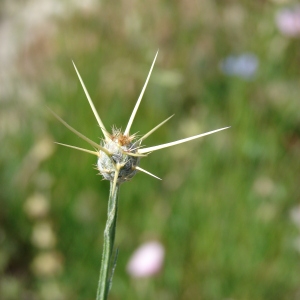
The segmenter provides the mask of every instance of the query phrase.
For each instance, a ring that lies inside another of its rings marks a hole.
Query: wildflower
[[[286,8],[282,9],[278,12],[276,16],[276,21],[275,19],[278,28],[283,35],[290,37],[295,37],[300,36],[300,7],[299,5],[292,8]]]
[[[52,112],[56,118],[75,134],[90,144],[94,149],[94,151],[60,143],[56,143],[64,146],[89,153],[98,157],[97,166],[98,169],[103,178],[112,182],[114,187],[118,184],[125,182],[131,179],[138,171],[143,172],[158,179],[161,179],[150,172],[143,169],[139,166],[141,158],[146,156],[150,153],[161,149],[173,146],[199,138],[228,128],[230,127],[226,127],[183,139],[168,143],[145,148],[142,146],[142,142],[172,117],[171,116],[159,124],[144,135],[139,138],[134,134],[130,135],[130,130],[147,85],[158,54],[157,52],[144,85],[129,120],[124,132],[118,129],[114,128],[112,134],[107,131],[97,112],[84,83],[73,61],[73,64],[84,91],[92,110],[104,136],[100,145],[94,142],[76,130],[54,113]]]
[[[134,134],[130,135],[130,130],[147,85],[158,54],[157,51],[145,83],[136,104],[130,117],[128,123],[124,132],[114,127],[111,134],[108,132],[98,114],[82,79],[74,63],[73,64],[89,103],[104,137],[100,144],[94,142],[76,130],[54,113],[55,117],[74,133],[94,147],[94,151],[70,145],[58,143],[58,144],[89,153],[98,157],[97,164],[97,168],[105,180],[110,180],[110,192],[108,202],[108,209],[107,220],[104,232],[104,241],[101,266],[96,297],[97,300],[106,300],[112,283],[112,279],[116,264],[117,256],[117,252],[113,259],[113,253],[116,228],[118,205],[118,197],[120,184],[129,180],[139,171],[143,172],[160,180],[160,178],[143,169],[139,166],[141,158],[148,155],[150,152],[169,147],[189,141],[229,128],[225,127],[205,133],[160,145],[149,147],[143,147],[142,142],[172,117],[172,116],[163,121],[143,136],[139,138]],[[158,271],[162,262],[164,254],[163,247],[156,251],[156,255],[151,256],[148,251],[146,262],[142,271],[135,273],[143,276],[146,274],[154,273]],[[130,265],[129,270],[135,269]],[[155,253],[152,247],[151,254]]]
[[[144,244],[139,247],[132,255],[127,265],[127,271],[131,276],[136,277],[148,277],[157,274],[160,270],[163,264],[164,256],[165,252],[164,248],[162,244],[156,241],[152,241]]]
[[[222,61],[220,67],[222,72],[227,75],[232,76],[236,76],[241,77],[244,79],[249,79],[254,76],[257,70],[258,66],[259,63],[257,58],[254,54],[250,53],[243,53],[245,54],[237,55],[231,55]]]

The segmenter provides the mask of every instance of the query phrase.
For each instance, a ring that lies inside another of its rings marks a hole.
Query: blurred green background
[[[95,157],[85,153],[55,145],[54,141],[89,148],[86,144],[56,120],[46,108],[51,108],[71,125],[97,143],[102,136],[71,63],[74,59],[106,128],[115,125],[124,129],[143,85],[157,48],[160,52],[148,86],[131,131],[143,134],[174,113],[175,117],[144,142],[148,147],[231,125],[228,130],[185,144],[155,152],[141,162],[141,167],[164,179],[162,183],[142,173],[121,187],[116,243],[120,251],[110,299],[201,299],[205,300],[300,299],[300,193],[299,182],[300,158],[300,38],[300,14],[293,1],[213,1],[209,0],[161,1],[62,1],[52,0],[0,1],[0,226],[0,300],[26,299],[59,300],[95,299],[105,223],[109,185],[94,171]],[[131,278],[126,271],[126,265],[131,254],[140,244],[150,240],[158,240],[164,245],[166,253],[163,267],[157,276],[141,279]]]

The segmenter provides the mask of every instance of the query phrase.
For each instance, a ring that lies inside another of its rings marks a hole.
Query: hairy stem
[[[114,188],[113,182],[110,182],[110,191],[108,205],[108,216],[104,233],[104,242],[103,249],[101,266],[99,279],[96,300],[106,300],[107,298],[111,283],[111,279],[110,277],[114,274],[109,274],[111,264],[113,261],[112,257],[115,237],[117,216],[118,206],[118,201],[119,187],[118,183]]]

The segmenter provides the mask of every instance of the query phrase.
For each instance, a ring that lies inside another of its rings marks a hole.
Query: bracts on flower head
[[[100,145],[94,142],[76,130],[68,124],[57,115],[51,111],[56,118],[70,130],[78,136],[90,144],[94,149],[94,151],[70,145],[59,143],[58,144],[95,155],[98,157],[97,164],[97,168],[104,179],[113,182],[113,191],[117,184],[120,184],[129,180],[139,171],[143,172],[158,179],[161,179],[140,167],[139,168],[140,158],[146,156],[151,152],[183,143],[227,129],[228,127],[222,128],[172,142],[160,145],[144,148],[142,148],[141,143],[149,136],[169,120],[172,116],[163,121],[139,139],[136,138],[136,135],[130,135],[130,130],[136,114],[152,72],[158,53],[157,51],[146,80],[129,120],[124,133],[114,127],[112,135],[107,131],[103,123],[96,110],[91,98],[79,73],[73,61],[73,63],[75,70],[92,110],[104,137]]]

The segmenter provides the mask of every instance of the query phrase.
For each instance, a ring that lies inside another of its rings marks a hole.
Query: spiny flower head
[[[112,154],[110,156],[101,150],[99,151],[99,155],[97,163],[97,167],[104,179],[112,181],[114,180],[116,172],[116,167],[120,166],[119,167],[119,172],[116,179],[118,183],[121,183],[130,180],[137,172],[137,168],[139,164],[140,158],[137,152],[138,148],[136,142],[134,141],[135,135],[130,136],[122,134],[121,130],[113,128],[113,133],[108,140],[102,140],[102,147]]]
[[[124,132],[114,127],[112,134],[108,133],[104,125],[97,112],[84,83],[73,61],[73,64],[84,91],[92,110],[104,136],[100,144],[100,145],[94,142],[76,130],[68,124],[53,112],[54,116],[68,128],[78,136],[93,146],[95,151],[81,148],[75,146],[58,143],[58,144],[95,155],[98,157],[97,164],[97,168],[104,179],[111,181],[114,187],[119,184],[129,180],[139,171],[141,171],[158,179],[161,179],[140,167],[139,168],[140,158],[146,156],[151,152],[186,142],[229,128],[230,127],[226,127],[201,134],[165,144],[144,148],[143,149],[142,142],[161,126],[174,116],[172,116],[166,119],[140,138],[138,139],[135,134],[130,135],[130,130],[147,85],[158,54],[157,51],[145,83],[128,122],[127,126]]]

